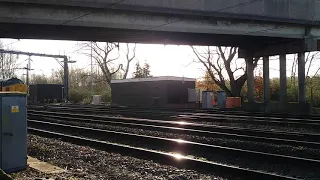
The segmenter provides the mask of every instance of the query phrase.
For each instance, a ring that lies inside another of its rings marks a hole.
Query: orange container
[[[232,108],[241,107],[241,97],[227,97],[226,102],[226,108]]]
[[[234,97],[233,100],[234,98],[233,103],[233,107],[241,107],[241,97]]]
[[[233,106],[233,98],[231,97],[227,97],[226,100],[226,108],[232,108]]]

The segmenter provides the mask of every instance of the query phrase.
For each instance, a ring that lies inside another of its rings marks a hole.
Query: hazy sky
[[[199,78],[203,76],[204,72],[204,68],[199,64],[192,63],[193,59],[195,58],[190,46],[166,45],[137,44],[136,52],[136,57],[142,64],[146,60],[151,66],[151,72],[153,76],[181,76],[195,78]],[[72,41],[42,40],[21,40],[19,41],[15,39],[1,39],[4,45],[10,45],[14,50],[40,53],[55,54],[68,55],[72,60],[77,61],[75,64],[70,64],[70,67],[86,68],[90,71],[90,58],[76,51],[82,46],[78,46],[80,42]],[[30,74],[44,74],[48,75],[54,70],[61,68],[54,58],[32,57],[32,61],[31,68],[34,69]],[[279,76],[279,60],[272,60],[270,63],[270,76],[271,78]],[[29,57],[20,55],[19,58],[19,67],[25,67],[27,62],[25,60]],[[288,56],[287,67],[287,74],[289,77],[291,70],[292,56]],[[131,64],[129,75],[131,77],[136,61]],[[312,67],[312,71],[316,71],[319,63],[317,61]],[[120,62],[124,60],[124,56],[121,52]],[[21,69],[18,74],[24,73]],[[125,50],[125,45],[120,46]],[[261,60],[260,64],[262,64]]]

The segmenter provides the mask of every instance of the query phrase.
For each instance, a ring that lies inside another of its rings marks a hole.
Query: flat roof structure
[[[154,106],[161,107],[181,107],[185,108],[188,107],[188,89],[194,89],[195,87],[196,79],[182,77],[164,76],[159,77],[139,78],[126,79],[122,80],[114,80],[111,82],[112,96],[112,103],[114,104],[128,106],[137,106],[150,107]]]
[[[186,81],[190,82],[195,81],[197,80],[193,78],[180,77],[168,76],[160,76],[158,77],[139,78],[124,79],[120,80],[112,80],[111,83],[121,83],[138,82],[142,82],[159,81]]]

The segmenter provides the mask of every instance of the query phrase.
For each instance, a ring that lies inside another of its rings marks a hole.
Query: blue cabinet
[[[212,105],[213,97],[213,91],[202,91],[202,109],[213,109],[213,103]]]
[[[218,108],[222,109],[226,108],[226,95],[225,91],[218,91],[216,92],[217,96],[217,104]]]
[[[21,170],[27,168],[27,109],[26,94],[14,93],[0,93],[0,110],[1,120],[0,139],[1,137],[0,148],[1,152],[0,157],[0,168],[6,172],[13,172]]]

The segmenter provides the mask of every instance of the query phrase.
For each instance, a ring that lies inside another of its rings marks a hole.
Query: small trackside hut
[[[34,84],[29,86],[29,102],[38,103],[58,103],[63,101],[63,85],[59,84]]]
[[[188,89],[195,89],[196,79],[180,77],[164,76],[159,77],[139,78],[120,80],[112,80],[111,84],[112,92],[112,104],[124,106],[154,107],[163,107],[188,108]]]

